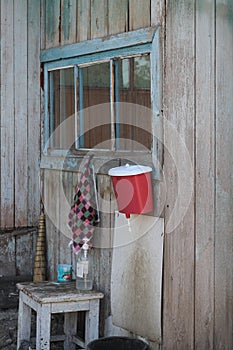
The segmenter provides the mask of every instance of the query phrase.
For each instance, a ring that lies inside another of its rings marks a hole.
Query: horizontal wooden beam
[[[77,56],[79,56],[106,51],[127,47],[144,44],[151,43],[153,39],[154,33],[156,29],[155,27],[148,27],[150,28],[141,29],[134,31],[124,33],[104,38],[100,38],[63,46],[47,49],[41,51],[40,58],[41,62],[50,62],[56,60],[71,58]]]

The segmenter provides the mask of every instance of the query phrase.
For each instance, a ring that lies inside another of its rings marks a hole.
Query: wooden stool
[[[59,341],[64,340],[64,350],[75,350],[77,345],[85,348],[90,341],[99,338],[99,305],[100,299],[104,296],[101,292],[93,291],[78,291],[74,282],[62,283],[50,282],[30,283],[18,283],[16,287],[20,290],[19,299],[18,328],[17,349],[19,349],[21,342],[24,340],[30,341],[31,319],[31,309],[35,310],[37,314],[36,333],[36,350],[50,350],[50,341]],[[50,337],[51,313],[64,313],[64,336],[58,336]],[[77,312],[86,310],[85,323],[85,339],[81,340],[77,335]]]

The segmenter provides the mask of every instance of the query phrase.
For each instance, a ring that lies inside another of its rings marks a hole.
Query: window
[[[155,140],[153,132],[159,112],[159,45],[158,30],[150,28],[117,35],[104,40],[98,39],[57,48],[41,51],[41,60],[44,64],[45,121],[44,130],[44,143],[46,151],[63,150],[71,149],[75,151],[88,150],[119,152],[134,152],[151,153],[155,151]]]

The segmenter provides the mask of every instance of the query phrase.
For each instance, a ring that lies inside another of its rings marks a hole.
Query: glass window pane
[[[73,143],[75,139],[74,120],[67,119],[71,116],[74,116],[75,111],[74,92],[74,77],[73,68],[67,68],[65,69],[57,70],[49,72],[49,104],[50,126],[50,134],[52,137],[52,147],[54,148],[65,149],[70,147]],[[67,120],[69,120],[68,122],[62,123]]]
[[[131,104],[129,105],[122,106],[116,110],[116,127],[118,140],[117,145],[120,150],[140,150],[151,149],[152,140],[151,129],[151,115],[150,111],[151,107],[151,91],[150,87],[151,83],[150,68],[150,56],[148,55],[128,58],[116,61],[116,73],[115,94],[116,102],[126,102]],[[145,106],[145,113],[142,113],[142,107],[137,107],[138,105]]]
[[[145,89],[149,90],[151,85],[150,72],[150,57],[148,54],[147,56],[143,56],[137,57],[134,58],[134,84],[135,88],[141,89]]]
[[[111,140],[110,142],[111,134],[111,127],[110,104],[110,62],[105,62],[101,63],[95,64],[86,67],[80,68],[79,72],[80,102],[80,118],[82,118],[83,132],[83,136],[80,146],[87,148],[93,148],[110,149]],[[98,107],[98,108],[92,107],[100,104],[107,104],[102,108]]]

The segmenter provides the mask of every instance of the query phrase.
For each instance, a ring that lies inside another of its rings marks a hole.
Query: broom
[[[36,249],[34,263],[34,267],[33,282],[41,282],[46,280],[46,250],[45,243],[46,245],[45,225],[45,215],[41,214],[39,218],[38,233],[36,245]]]

